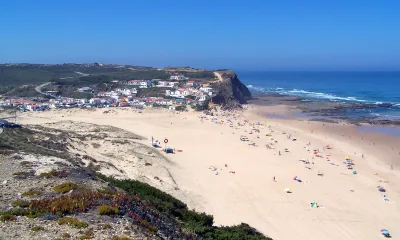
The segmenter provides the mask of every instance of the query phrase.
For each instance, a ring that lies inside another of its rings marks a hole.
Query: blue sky
[[[62,63],[67,62],[102,62],[153,66],[186,65],[208,68],[230,68],[247,70],[400,70],[400,1],[356,1],[322,1],[318,0],[290,1],[248,0],[244,1],[206,0],[199,1],[151,0],[70,0],[66,1],[44,0],[14,0],[0,2],[0,62]]]

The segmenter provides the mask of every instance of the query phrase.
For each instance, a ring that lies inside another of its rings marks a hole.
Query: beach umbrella
[[[347,156],[346,155],[345,160],[350,160],[349,156]]]
[[[286,193],[290,193],[291,192],[289,188],[285,188],[284,190]]]

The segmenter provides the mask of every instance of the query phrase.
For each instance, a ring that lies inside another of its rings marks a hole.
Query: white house
[[[199,101],[201,102],[207,100],[208,98],[208,96],[206,95],[199,95],[198,100]]]
[[[130,85],[139,86],[139,88],[146,88],[151,87],[151,81],[145,80],[130,80],[125,84]]]
[[[188,78],[182,75],[172,75],[171,77],[170,75],[170,80],[176,80],[180,81],[183,80],[187,80]]]
[[[81,92],[92,92],[93,89],[89,87],[81,87],[83,88],[78,88],[78,90],[76,91]]]
[[[101,99],[99,98],[91,98],[89,101],[90,104],[100,104],[101,103]]]
[[[186,84],[186,86],[192,87],[198,85],[195,81],[188,81]]]
[[[127,88],[117,88],[115,91],[120,94],[126,96],[133,94],[136,94],[137,92],[136,88],[129,89]]]
[[[202,87],[201,86],[200,91],[206,92],[207,93],[212,92],[213,89],[209,87]]]
[[[168,83],[170,82],[166,81],[159,81],[157,87],[168,87]]]
[[[169,81],[168,86],[173,88],[178,86],[179,82],[170,82]]]

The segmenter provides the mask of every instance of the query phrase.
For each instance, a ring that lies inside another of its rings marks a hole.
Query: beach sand
[[[25,113],[17,119],[21,124],[43,124],[69,120],[117,127],[149,138],[141,142],[150,146],[151,136],[159,140],[164,148],[164,138],[168,139],[166,146],[181,150],[174,154],[163,154],[171,161],[167,164],[161,163],[173,180],[167,187],[160,184],[159,188],[181,199],[192,209],[212,214],[216,225],[229,225],[247,223],[274,239],[319,239],[378,239],[382,237],[380,230],[384,228],[388,229],[395,239],[400,233],[400,209],[398,205],[400,198],[399,158],[400,139],[376,133],[360,132],[354,127],[344,123],[334,124],[288,118],[266,118],[266,114],[288,114],[284,107],[265,107],[249,105],[247,110],[242,114],[230,112],[227,116],[217,116],[200,119],[200,113],[175,113],[168,111],[149,109],[141,111],[129,109],[113,109],[108,113],[104,113],[107,109],[84,110],[74,109]],[[389,201],[385,201],[377,188],[378,184],[384,187]],[[353,169],[349,170],[344,162],[347,155],[354,163]],[[133,167],[127,162],[121,165],[128,174]],[[118,151],[118,145],[107,145],[104,149]],[[311,208],[311,202],[317,202],[320,208]],[[246,136],[250,141],[240,141],[241,135]],[[319,158],[314,155],[314,149],[318,150]],[[284,188],[290,188],[291,193],[285,193]],[[158,171],[148,171],[148,175],[154,174]],[[296,175],[302,182],[293,180]],[[134,173],[125,176],[135,178]],[[248,145],[253,142],[256,146]]]

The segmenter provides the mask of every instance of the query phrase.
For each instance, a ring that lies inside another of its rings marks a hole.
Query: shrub
[[[68,182],[64,183],[54,187],[53,190],[57,193],[66,193],[72,190],[76,190],[80,188],[79,187],[77,184],[71,182]]]
[[[55,171],[53,168],[52,170],[51,170],[48,172],[44,172],[40,173],[39,177],[40,175],[40,177],[49,178],[53,177],[53,175]]]
[[[16,172],[12,174],[15,176],[24,176],[28,173],[26,172]]]
[[[70,225],[74,227],[79,229],[84,228],[85,228],[89,225],[85,222],[77,220],[79,219],[68,217],[63,217],[58,220],[58,224],[61,225]]]
[[[19,163],[23,166],[25,166],[30,165],[32,162],[27,161],[23,161]]]
[[[116,190],[108,186],[109,187],[104,187],[100,189],[97,189],[98,192],[101,193],[105,194],[110,195],[116,194],[117,192]]]
[[[109,206],[107,205],[101,205],[98,209],[98,214],[101,215],[117,215],[118,213],[118,208]]]
[[[88,229],[83,235],[78,238],[81,239],[90,239],[94,238],[94,233],[92,229]]]
[[[57,171],[53,169],[48,172],[44,172],[39,175],[41,177],[47,178],[56,177],[63,178],[67,177],[67,175],[66,171]]]
[[[112,236],[112,240],[131,240],[131,238],[125,237],[114,236],[113,238]]]
[[[71,235],[67,233],[63,233],[62,236],[63,239],[67,239],[71,238]]]
[[[31,231],[36,232],[44,230],[44,228],[40,226],[35,226],[31,228]]]
[[[24,208],[29,206],[29,202],[27,201],[22,200],[18,199],[20,200],[16,200],[11,203],[13,205],[11,206],[18,207]]]
[[[41,191],[32,189],[28,191],[23,193],[23,194],[20,196],[25,197],[36,195],[36,196],[41,194]]]
[[[8,214],[4,214],[0,216],[0,221],[3,222],[10,221],[14,221],[16,220],[16,216]]]
[[[107,229],[112,229],[112,226],[109,224],[105,224],[101,227],[106,230]]]
[[[1,214],[4,215],[10,215],[19,216],[23,216],[27,215],[27,211],[25,209],[21,208],[17,207],[19,208],[15,208],[7,211]]]

